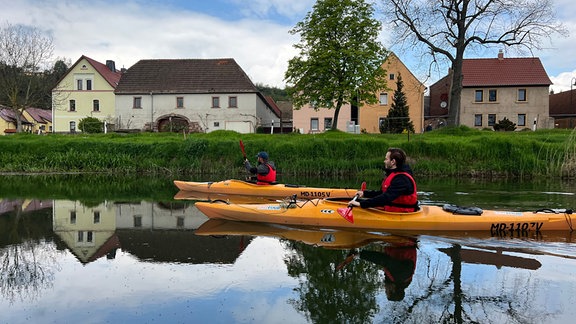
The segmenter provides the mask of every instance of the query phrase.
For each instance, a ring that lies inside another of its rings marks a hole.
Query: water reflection
[[[208,221],[194,206],[194,202],[170,200],[177,191],[167,184],[165,193],[155,185],[157,192],[133,195],[134,187],[127,181],[118,184],[119,188],[97,189],[98,194],[66,197],[64,186],[55,182],[53,193],[0,192],[0,322],[13,323],[31,322],[52,323],[74,322],[177,323],[197,322],[306,323],[328,322],[397,323],[475,322],[566,323],[576,316],[572,296],[576,288],[576,246],[570,233],[547,234],[541,237],[424,235],[409,237],[380,232],[360,232],[326,229]],[[457,201],[451,200],[455,187],[427,183],[422,187],[432,200],[491,208],[491,201],[500,206],[567,207],[574,201],[571,193],[555,186],[515,188],[524,194],[516,195],[512,191],[503,199],[492,193],[507,192],[506,186],[461,185]],[[396,283],[396,293],[391,295],[392,282]]]

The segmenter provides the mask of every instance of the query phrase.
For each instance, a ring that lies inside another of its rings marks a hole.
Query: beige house
[[[338,129],[342,131],[354,133],[366,132],[369,133],[380,133],[379,126],[383,119],[387,117],[393,98],[397,86],[396,82],[398,75],[401,75],[404,85],[403,89],[407,99],[407,103],[409,107],[409,116],[414,125],[415,131],[419,133],[423,131],[424,102],[424,95],[425,87],[410,71],[393,52],[386,58],[381,67],[387,71],[387,89],[383,89],[374,94],[378,99],[378,103],[373,105],[364,105],[360,107],[353,106],[349,104],[342,106],[339,113],[338,120]],[[334,113],[334,109],[321,108],[317,110],[306,104],[303,108],[293,111],[293,123],[295,130],[304,133],[316,133],[325,131],[331,128]]]
[[[115,98],[114,91],[117,86],[121,76],[121,72],[116,70],[114,61],[109,60],[103,64],[83,55],[72,66],[55,87],[52,91],[52,102],[53,100],[52,113],[53,131],[57,133],[74,133],[79,131],[78,126],[81,119],[88,117],[95,117],[102,121],[109,123],[113,123],[115,119]]]
[[[463,63],[463,75],[460,114],[460,125],[481,129],[486,128],[491,128],[498,122],[506,118],[516,124],[516,130],[528,129],[553,128],[553,121],[549,115],[549,86],[552,84],[539,58],[505,58],[501,50],[497,58],[487,59],[465,59]],[[430,109],[426,123],[436,127],[447,120],[449,108],[448,108],[451,79],[449,74],[430,87]]]

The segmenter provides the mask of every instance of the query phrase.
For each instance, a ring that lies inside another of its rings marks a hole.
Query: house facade
[[[497,123],[505,118],[516,124],[517,130],[528,129],[553,128],[553,122],[549,115],[549,86],[552,84],[539,58],[505,58],[501,50],[497,58],[487,59],[465,59],[463,63],[463,76],[460,109],[460,125],[481,129],[486,128],[491,128]],[[430,87],[430,112],[426,122],[434,127],[438,127],[445,123],[448,116],[451,75],[449,74]]]
[[[114,91],[117,86],[122,72],[116,70],[114,61],[110,60],[103,64],[84,55],[77,60],[60,80],[52,91],[52,113],[53,131],[57,133],[74,133],[78,131],[78,125],[81,119],[88,117],[93,117],[108,123],[113,123],[115,119],[115,98]]]
[[[397,88],[397,77],[401,74],[404,85],[403,90],[406,96],[409,109],[409,118],[414,123],[415,132],[422,132],[423,128],[424,104],[424,96],[425,86],[414,76],[394,53],[390,54],[380,67],[387,71],[387,89],[383,89],[374,94],[378,98],[378,103],[371,105],[364,104],[360,107],[348,104],[341,107],[338,118],[338,130],[354,133],[364,132],[369,133],[380,133],[380,124],[387,116],[391,106],[394,92]],[[302,133],[316,133],[325,131],[331,128],[333,120],[334,109],[320,108],[316,110],[309,104],[293,111],[293,123],[296,130]]]
[[[261,127],[279,126],[281,114],[277,107],[271,106],[236,62],[228,57],[223,59],[169,59],[141,60],[127,70],[123,75],[116,90],[116,129],[123,129],[154,131],[174,131],[209,132],[217,130],[231,130],[243,133],[254,133]]]
[[[576,88],[571,90],[562,92],[554,94],[550,94],[549,99],[549,111],[550,117],[554,119],[554,128],[567,128],[572,129],[576,127]]]
[[[387,85],[388,89],[380,91],[378,94],[379,103],[372,105],[365,105],[360,108],[358,116],[360,128],[368,133],[380,133],[380,125],[387,116],[393,101],[394,93],[397,89],[397,82],[398,76],[401,76],[403,84],[403,92],[405,93],[409,112],[409,117],[413,124],[415,133],[420,133],[423,131],[424,115],[424,92],[426,88],[424,84],[420,82],[394,53],[391,53],[381,67],[387,71]]]

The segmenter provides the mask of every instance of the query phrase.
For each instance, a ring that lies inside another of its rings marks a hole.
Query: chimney
[[[106,60],[106,65],[112,72],[116,72],[115,66],[115,62],[112,60]]]
[[[503,60],[504,58],[503,52],[501,48],[498,53],[498,60]]]

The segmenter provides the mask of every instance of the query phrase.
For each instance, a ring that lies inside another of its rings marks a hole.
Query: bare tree
[[[43,81],[44,74],[42,69],[46,64],[53,53],[54,48],[51,36],[34,27],[8,24],[0,28],[0,102],[9,107],[16,117],[18,133],[22,130],[22,113],[28,107],[35,106],[43,100]]]
[[[447,61],[451,64],[451,88],[449,102],[449,125],[459,125],[459,115],[462,86],[462,66],[466,50],[478,50],[495,46],[502,46],[516,49],[521,53],[542,49],[542,42],[557,33],[567,36],[567,31],[563,25],[557,21],[552,0],[387,0],[383,0],[385,14],[392,23],[393,38],[398,40],[398,45],[420,50],[422,54],[431,56],[432,65]]]

